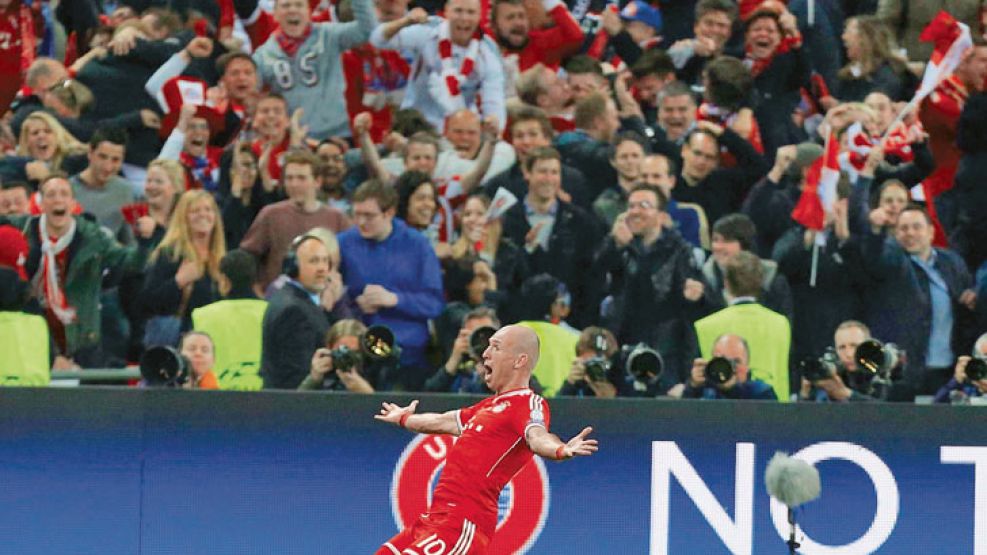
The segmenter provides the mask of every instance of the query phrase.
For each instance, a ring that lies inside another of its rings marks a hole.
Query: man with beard
[[[543,29],[531,29],[527,11],[523,0],[496,0],[492,7],[492,29],[504,60],[506,82],[508,91],[512,90],[518,74],[524,72],[539,62],[552,70],[558,70],[561,59],[567,54],[573,53],[583,41],[584,35],[578,24],[561,0],[542,0],[543,7],[554,23],[551,27]]]
[[[317,157],[306,150],[290,153],[285,159],[283,181],[288,199],[267,206],[262,209],[242,240],[239,247],[258,257],[261,263],[258,279],[261,286],[265,287],[281,273],[282,261],[289,250],[293,239],[316,227],[325,227],[336,233],[350,227],[351,223],[348,217],[337,209],[326,206],[318,200],[320,165]]]

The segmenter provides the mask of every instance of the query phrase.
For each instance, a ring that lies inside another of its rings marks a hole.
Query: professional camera
[[[338,347],[331,351],[333,366],[331,371],[346,370],[362,365],[365,359],[370,362],[387,360],[398,356],[400,349],[395,343],[393,332],[386,326],[380,325],[375,325],[368,328],[359,338],[360,350],[354,350],[344,345]]]
[[[612,359],[606,355],[609,347],[607,339],[603,334],[598,334],[593,339],[593,349],[595,353],[593,357],[586,359],[583,363],[587,375],[593,382],[605,381],[613,366]]]
[[[393,333],[387,326],[381,325],[372,325],[361,335],[360,342],[362,351],[370,360],[377,361],[384,360],[399,356],[400,350],[397,344]]]
[[[155,346],[147,349],[141,357],[139,366],[142,377],[148,387],[181,387],[190,378],[191,362],[176,349],[170,346]]]
[[[987,361],[978,357],[974,357],[966,364],[965,373],[968,381],[978,381],[987,378]]]
[[[885,377],[889,377],[892,370],[898,367],[904,360],[904,352],[892,343],[883,343],[875,339],[868,339],[857,347],[854,357],[858,367],[873,374],[879,374]]]
[[[469,376],[474,372],[477,364],[482,360],[482,356],[489,344],[490,339],[496,331],[496,328],[489,326],[481,326],[473,330],[468,337],[468,347],[467,356],[462,358],[458,364],[457,371],[460,374]]]
[[[724,357],[713,357],[708,361],[704,372],[707,383],[714,385],[722,385],[729,381],[734,376],[736,372],[735,366],[733,361]]]
[[[345,371],[358,366],[362,363],[362,356],[359,351],[351,350],[347,345],[342,345],[332,350],[330,354],[332,358],[333,365],[331,371],[341,370]]]
[[[469,355],[473,360],[480,361],[484,352],[488,348],[490,339],[497,331],[493,326],[480,326],[472,331],[468,337]]]
[[[636,381],[645,382],[653,381],[660,377],[663,371],[663,360],[659,352],[649,347],[644,342],[633,345],[624,345],[621,349],[621,358],[624,362],[624,367]]]
[[[832,349],[828,349],[823,355],[817,358],[810,357],[800,361],[798,365],[799,373],[807,380],[814,383],[821,380],[829,378],[837,374],[839,366],[839,360],[837,355]]]

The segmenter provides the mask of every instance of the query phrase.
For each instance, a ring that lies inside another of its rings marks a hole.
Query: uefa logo
[[[511,480],[501,493],[498,502],[498,517],[497,528],[486,550],[489,555],[510,555],[527,553],[542,531],[549,509],[549,481],[543,461],[537,455]],[[427,511],[432,499],[432,494],[445,463],[446,456],[458,438],[448,435],[433,435],[419,434],[412,439],[402,453],[395,468],[391,488],[391,507],[396,526],[400,530],[410,526],[419,516]]]

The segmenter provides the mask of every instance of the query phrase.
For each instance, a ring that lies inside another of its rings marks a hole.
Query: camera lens
[[[973,381],[978,381],[987,378],[987,361],[979,358],[972,358],[967,365],[965,371],[968,380]]]
[[[182,385],[188,378],[190,363],[178,350],[170,346],[157,346],[146,349],[140,360],[140,370],[142,377],[147,385],[153,387],[177,387]]]
[[[731,379],[735,372],[734,364],[731,360],[724,357],[714,357],[708,361],[705,371],[706,380],[712,383],[722,385]]]
[[[488,347],[490,339],[496,331],[492,326],[482,326],[473,330],[470,334],[468,339],[470,354],[473,359],[478,360],[482,358],[482,355]]]

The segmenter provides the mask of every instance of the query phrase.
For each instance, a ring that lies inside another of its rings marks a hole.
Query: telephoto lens
[[[707,382],[718,385],[724,384],[734,376],[735,372],[734,362],[729,359],[724,357],[715,357],[709,360],[705,369],[705,374]]]
[[[140,372],[145,383],[150,387],[180,387],[188,380],[191,364],[178,350],[170,346],[156,346],[146,349],[140,360]]]
[[[967,364],[965,371],[967,379],[970,381],[978,381],[987,378],[987,361],[980,358],[972,358]]]

